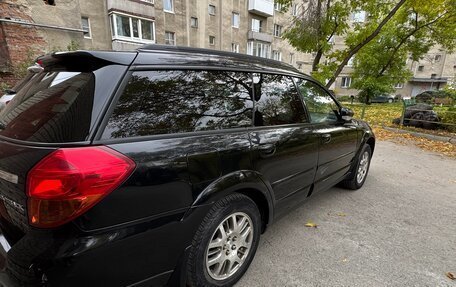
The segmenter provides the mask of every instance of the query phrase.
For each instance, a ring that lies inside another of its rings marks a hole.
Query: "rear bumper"
[[[74,224],[70,224],[58,230],[31,230],[8,250],[7,242],[0,247],[0,263],[3,262],[0,277],[0,286],[41,286],[146,286],[181,285],[180,277],[182,277],[181,266],[185,266],[186,249],[190,246],[193,236],[206,213],[210,205],[206,205],[192,210],[186,213],[163,217],[158,219],[102,231],[82,232]]]

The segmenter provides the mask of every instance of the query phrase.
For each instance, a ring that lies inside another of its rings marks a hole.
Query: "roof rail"
[[[243,54],[217,50],[204,48],[198,48],[183,46],[166,45],[154,44],[149,44],[141,47],[136,50],[141,51],[167,51],[189,53],[198,53],[212,55],[225,56],[230,57],[234,57],[245,60],[256,62],[269,63],[275,65],[275,66],[280,65],[289,69],[293,69],[299,72],[295,67],[289,64],[274,60],[250,55]]]

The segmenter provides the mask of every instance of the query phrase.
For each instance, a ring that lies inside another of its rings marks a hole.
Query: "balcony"
[[[248,31],[248,40],[254,40],[271,43],[273,39],[273,36],[269,34],[261,32],[253,31]]]
[[[249,0],[248,12],[252,13],[267,17],[273,16],[274,6],[274,2],[271,0]]]

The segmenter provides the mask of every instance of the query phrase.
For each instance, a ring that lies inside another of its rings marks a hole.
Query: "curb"
[[[382,126],[382,128],[389,131],[398,133],[403,134],[410,134],[414,136],[426,138],[432,140],[444,142],[447,142],[456,145],[456,137],[449,137],[434,135],[416,132],[401,129],[397,128],[385,127],[387,126]]]

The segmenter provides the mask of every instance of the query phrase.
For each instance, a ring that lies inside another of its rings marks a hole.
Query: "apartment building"
[[[135,49],[145,44],[161,44],[197,47],[241,53],[278,60],[292,65],[305,73],[310,73],[313,59],[311,54],[301,53],[289,45],[282,35],[295,17],[299,15],[302,1],[297,0],[286,10],[279,4],[271,0],[76,0],[2,0],[0,4],[0,81],[10,81],[12,63],[22,62],[27,55],[36,55],[55,50],[64,50],[71,43],[83,49],[103,49],[126,50]],[[456,55],[447,53],[443,50],[434,47],[420,62],[407,62],[414,76],[408,83],[397,83],[395,93],[404,96],[413,96],[425,90],[441,88],[450,81],[454,81],[456,70]],[[351,88],[351,60],[331,87],[336,95],[355,95],[359,92]],[[366,20],[366,15],[361,12],[352,15],[352,22],[361,22]],[[344,38],[334,37],[331,41],[335,48],[343,48]]]
[[[112,49],[110,34],[106,32],[109,22],[106,16],[106,1],[81,1],[45,0],[1,0],[0,5],[0,83],[14,84],[18,79],[15,78],[16,64],[29,62],[39,55],[52,51],[69,49],[67,47],[85,49]]]

